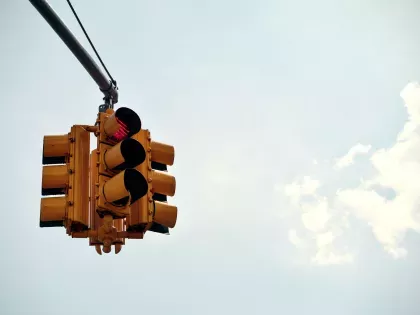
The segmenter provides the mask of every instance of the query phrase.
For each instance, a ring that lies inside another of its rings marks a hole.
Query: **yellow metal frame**
[[[67,233],[69,234],[73,231],[82,231],[88,229],[89,215],[89,174],[90,140],[90,133],[81,126],[76,125],[71,128],[70,137],[69,174],[69,183],[67,195],[68,200],[67,205],[66,219],[67,223],[66,225]]]

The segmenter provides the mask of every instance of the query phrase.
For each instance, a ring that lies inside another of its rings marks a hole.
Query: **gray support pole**
[[[59,17],[45,0],[29,0],[32,4],[50,25],[79,61],[97,84],[105,96],[105,101],[113,107],[112,105],[118,102],[118,92],[116,88],[112,83],[104,74],[95,62]]]

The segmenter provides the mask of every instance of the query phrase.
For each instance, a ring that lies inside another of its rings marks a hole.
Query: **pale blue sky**
[[[147,233],[144,240],[129,240],[120,253],[99,256],[86,240],[70,239],[63,229],[42,229],[38,227],[40,197],[42,140],[44,135],[67,133],[72,124],[93,124],[102,96],[94,82],[29,1],[2,1],[0,5],[0,74],[0,90],[3,121],[0,128],[3,143],[1,191],[3,222],[0,232],[0,303],[3,314],[89,314],[136,313],[184,315],[227,314],[365,315],[418,314],[418,293],[420,257],[418,227],[399,213],[407,213],[416,219],[419,196],[405,186],[394,185],[387,175],[377,181],[411,200],[382,211],[380,203],[375,203],[376,212],[371,214],[371,199],[361,197],[360,178],[374,179],[378,171],[365,155],[393,146],[408,117],[400,91],[411,81],[420,80],[419,2],[414,0],[384,1],[363,0],[317,1],[235,1],[161,0],[127,1],[72,1],[88,32],[120,88],[120,106],[128,106],[138,113],[154,139],[175,145],[175,165],[170,170],[177,178],[177,196],[170,201],[179,207],[178,223],[169,236]],[[85,46],[91,52],[65,0],[50,0],[51,5]],[[333,170],[334,159],[344,156],[357,142],[372,148],[347,169]],[[305,199],[328,200],[328,232],[315,229],[322,224],[323,210]],[[403,157],[418,164],[420,149],[416,147]],[[323,265],[312,259],[328,252],[342,258],[322,259]],[[322,245],[328,237],[329,230],[336,238],[333,248]],[[344,189],[345,194],[333,196],[338,189]],[[415,180],[410,187],[420,187]]]

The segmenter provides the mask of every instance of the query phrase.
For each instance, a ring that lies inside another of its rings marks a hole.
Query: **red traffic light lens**
[[[141,130],[141,121],[138,115],[134,111],[130,109],[125,107],[121,107],[114,112],[106,121],[104,127],[106,135],[111,139],[118,142],[130,137],[137,133]]]
[[[130,133],[128,127],[124,122],[117,118],[116,119],[117,123],[119,124],[119,128],[115,134],[114,133],[113,137],[116,141],[120,141],[126,138],[127,138],[128,134]]]

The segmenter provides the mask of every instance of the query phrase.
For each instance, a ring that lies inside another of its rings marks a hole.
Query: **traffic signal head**
[[[167,196],[174,196],[176,188],[176,182],[175,178],[167,173],[167,165],[172,166],[174,162],[175,152],[173,146],[158,142],[152,141],[151,145],[152,153],[152,161],[151,165],[153,170],[153,194],[152,198],[154,202],[154,216],[153,223],[148,230],[159,233],[169,234],[169,228],[173,228],[175,226],[177,218],[177,207],[167,203]]]
[[[161,143],[152,141],[149,130],[142,130],[133,136],[146,150],[146,162],[138,165],[137,168],[147,180],[149,185],[149,189],[146,195],[131,205],[131,211],[130,215],[127,219],[127,231],[144,232],[148,230],[161,233],[168,233],[168,227],[172,228],[175,226],[177,215],[177,207],[167,203],[167,196],[174,196],[176,188],[176,181],[174,177],[166,172],[168,165],[172,165],[174,161],[174,147]]]
[[[70,134],[55,136],[45,136],[43,146],[42,195],[50,197],[41,198],[40,221],[40,227],[65,226],[68,233],[87,229],[88,225],[88,213],[89,191],[88,179],[89,177],[89,156],[90,134],[83,126],[72,126]]]
[[[100,113],[98,121],[99,125],[98,148],[99,159],[98,166],[98,185],[96,210],[100,216],[110,214],[115,218],[125,217],[129,212],[129,205],[135,202],[146,194],[148,190],[148,184],[146,179],[135,167],[145,162],[146,156],[146,151],[143,145],[134,139],[130,137],[139,132],[141,128],[141,121],[137,114],[130,109],[124,107],[118,109],[114,112]]]
[[[167,196],[174,196],[176,188],[176,178],[167,172],[168,165],[173,165],[175,152],[173,146],[152,141],[149,130],[142,130],[140,117],[129,108],[122,107],[115,111],[111,109],[99,113],[95,126],[74,125],[67,135],[44,136],[43,154],[42,193],[40,216],[40,227],[64,226],[68,234],[75,238],[88,237],[90,245],[95,246],[97,252],[101,254],[100,246],[103,245],[103,252],[109,253],[112,244],[118,254],[127,237],[141,239],[146,231],[165,233],[175,226],[177,218],[177,207],[167,203]],[[97,148],[91,152],[89,132],[94,132],[97,139]]]

